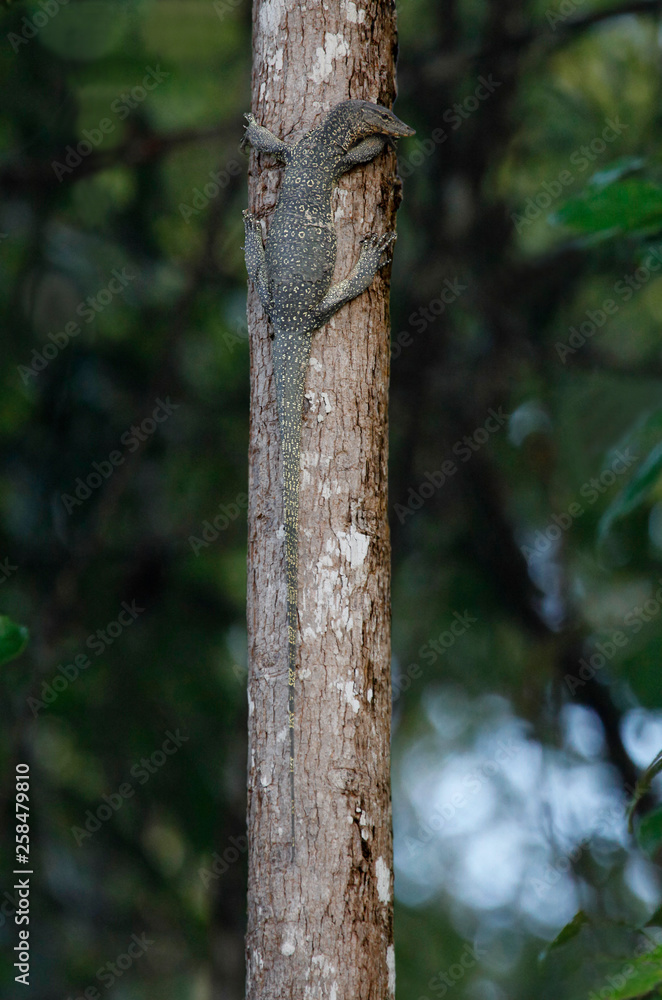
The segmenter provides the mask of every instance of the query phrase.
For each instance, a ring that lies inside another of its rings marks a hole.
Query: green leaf
[[[634,815],[637,806],[642,797],[649,791],[652,781],[656,775],[662,771],[662,751],[660,751],[639,778],[636,785],[631,802],[628,809],[628,828],[632,833]]]
[[[637,825],[636,834],[637,841],[643,852],[653,859],[662,844],[662,807],[660,807],[646,814]]]
[[[649,939],[642,944],[646,949],[646,954],[637,954],[614,969],[611,974],[606,977],[606,983],[609,988],[609,1000],[632,1000],[636,998],[645,996],[662,983],[662,946],[658,946]]]
[[[551,951],[562,946],[579,934],[583,926],[591,921],[583,910],[579,910],[570,922],[565,925],[558,934],[545,948],[540,957],[542,959],[546,958]]]
[[[662,442],[661,441],[652,449],[625,486],[606,509],[599,523],[598,530],[598,536],[600,543],[607,536],[613,524],[618,520],[626,516],[641,505],[647,498],[651,491],[657,484],[662,473]]]
[[[8,616],[0,615],[0,665],[7,663],[19,655],[24,649],[27,644],[29,637],[29,633],[26,627],[15,624]]]
[[[636,452],[646,449],[659,441],[662,435],[662,407],[645,411],[627,431],[611,451],[624,450],[629,447]]]
[[[641,231],[654,231],[662,227],[662,187],[650,181],[637,177],[628,177],[603,186],[598,183],[587,187],[581,194],[568,200],[550,217],[552,222],[565,225],[584,233],[608,235]]]
[[[645,162],[643,158],[634,156],[625,156],[613,161],[600,170],[593,174],[588,181],[588,185],[593,188],[599,189],[607,186],[627,175],[639,170],[644,166]]]

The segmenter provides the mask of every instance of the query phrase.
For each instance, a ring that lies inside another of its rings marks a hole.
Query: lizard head
[[[332,131],[336,131],[345,149],[370,136],[377,135],[393,138],[412,136],[416,131],[400,120],[386,107],[366,101],[356,100],[349,100],[336,105],[329,114],[325,123],[331,126]]]
[[[415,130],[407,125],[395,116],[392,111],[380,105],[362,101],[357,102],[360,106],[359,110],[361,133],[361,138],[375,133],[391,137],[407,137],[415,135]]]

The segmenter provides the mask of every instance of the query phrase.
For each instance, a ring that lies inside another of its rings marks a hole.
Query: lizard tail
[[[291,861],[295,856],[295,811],[294,788],[294,746],[295,678],[297,647],[298,616],[297,612],[298,592],[298,488],[299,461],[297,462],[296,470],[297,482],[289,489],[286,485],[284,493],[285,511],[287,594],[288,673],[288,703],[290,800],[291,816]]]
[[[286,549],[288,685],[289,772],[291,824],[291,861],[295,856],[295,799],[294,795],[295,701],[295,688],[298,624],[298,529],[301,429],[305,377],[309,359],[311,341],[309,336],[277,332],[273,345],[274,370],[276,383],[281,441],[283,477],[283,499]]]

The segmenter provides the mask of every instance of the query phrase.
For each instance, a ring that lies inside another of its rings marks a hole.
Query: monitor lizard
[[[338,310],[368,288],[380,267],[388,262],[387,252],[397,236],[393,233],[367,235],[362,241],[358,262],[347,278],[330,287],[338,250],[331,209],[332,189],[343,173],[378,156],[392,139],[416,134],[384,106],[360,100],[346,100],[333,107],[318,125],[292,144],[285,144],[248,114],[242,146],[250,145],[256,152],[274,155],[285,167],[281,189],[265,245],[259,218],[244,210],[246,268],[273,327],[273,360],[282,455],[287,588],[289,769],[290,775],[291,857],[294,861],[295,829],[294,794],[294,701],[298,616],[298,528],[301,424],[305,377],[309,362],[312,333],[327,322]]]

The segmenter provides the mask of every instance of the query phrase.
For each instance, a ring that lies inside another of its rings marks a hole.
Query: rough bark
[[[248,602],[249,660],[249,871],[246,993],[249,1000],[324,998],[331,1000],[384,1000],[394,994],[395,979],[392,920],[392,846],[390,792],[390,547],[387,518],[388,276],[386,267],[368,290],[314,335],[304,408],[300,491],[299,660],[296,683],[295,764],[297,857],[290,863],[287,725],[287,657],[285,562],[279,443],[268,324],[253,288],[249,289],[248,312],[251,352],[251,404]],[[394,7],[388,3],[335,0],[306,8],[290,0],[255,0],[252,109],[258,121],[289,142],[314,125],[332,105],[347,98],[362,98],[392,105],[396,44]],[[334,281],[346,276],[358,257],[361,236],[393,229],[399,196],[394,153],[345,175],[334,200],[339,255]],[[275,205],[281,172],[271,159],[250,154],[249,208],[268,220]]]

